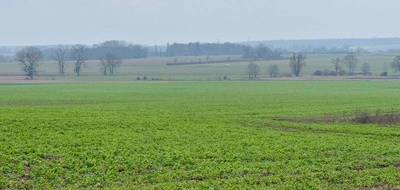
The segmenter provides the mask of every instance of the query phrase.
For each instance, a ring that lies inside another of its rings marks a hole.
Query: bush
[[[380,75],[380,76],[387,77],[388,76],[388,72],[382,72]]]
[[[323,72],[319,70],[316,71],[312,74],[315,76],[322,76],[323,74]]]

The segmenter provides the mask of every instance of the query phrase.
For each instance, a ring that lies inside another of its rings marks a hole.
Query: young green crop
[[[400,109],[400,84],[396,81],[302,81],[283,82],[218,82],[122,83],[15,85],[0,85],[0,189],[78,189],[82,188],[135,189],[201,189],[205,188],[226,189],[339,189],[367,188],[387,185],[393,187],[400,185],[400,129],[395,126],[387,127],[346,123],[305,123],[279,119],[291,117],[316,117],[328,114],[340,114],[344,112]]]

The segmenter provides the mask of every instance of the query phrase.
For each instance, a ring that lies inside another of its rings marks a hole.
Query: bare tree
[[[249,77],[249,79],[256,79],[258,74],[260,73],[260,69],[259,65],[256,64],[252,62],[248,65],[247,69]]]
[[[337,57],[337,58],[332,59],[332,62],[336,75],[340,75],[338,74],[340,73],[342,69],[341,62],[342,62],[341,58]]]
[[[268,73],[270,76],[270,77],[274,78],[279,76],[279,67],[276,65],[270,65],[268,68]]]
[[[35,47],[27,47],[22,49],[16,53],[16,60],[20,63],[21,63],[23,67],[23,71],[24,71],[26,76],[29,77],[30,80],[33,80],[34,76],[35,75],[37,71],[38,63],[42,57],[42,53],[41,50]]]
[[[290,58],[290,60],[289,65],[293,75],[297,76],[296,77],[300,76],[301,73],[306,63],[305,61],[306,57],[304,54],[300,53],[294,53]]]
[[[357,67],[358,61],[356,54],[353,52],[349,53],[343,58],[343,63],[347,66],[349,75],[353,75],[354,74]]]
[[[396,72],[400,72],[400,56],[396,56],[393,61],[391,67],[392,65],[392,67],[395,71]]]
[[[74,60],[75,60],[75,64],[74,71],[78,77],[79,76],[80,76],[82,65],[86,62],[87,58],[86,53],[86,47],[82,45],[76,45],[72,47],[72,51],[71,55]]]
[[[113,41],[107,41],[101,44],[99,48],[100,49],[101,49],[104,55],[100,59],[102,67],[102,71],[104,75],[112,75],[116,74],[117,67],[122,63],[121,54],[121,50],[128,47],[128,43],[127,43],[123,41],[111,40]]]
[[[102,65],[103,75],[114,75],[116,72],[117,67],[122,63],[122,59],[121,59],[117,56],[111,53],[108,53],[100,60]]]
[[[59,74],[64,75],[65,73],[65,65],[67,53],[68,49],[62,46],[59,46],[59,47],[55,49],[54,58],[57,62],[58,64]]]

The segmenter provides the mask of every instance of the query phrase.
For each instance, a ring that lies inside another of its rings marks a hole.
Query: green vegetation
[[[365,188],[388,185],[393,186],[400,185],[400,129],[395,126],[381,126],[373,124],[295,122],[284,118],[316,117],[361,111],[372,112],[377,109],[390,110],[399,108],[400,83],[396,81],[339,81],[335,82],[319,81],[288,81],[284,82],[189,82],[125,83],[114,84],[102,83],[72,84],[0,85],[0,189],[110,188],[157,189],[195,188],[238,189],[270,188],[283,189],[342,189]]]

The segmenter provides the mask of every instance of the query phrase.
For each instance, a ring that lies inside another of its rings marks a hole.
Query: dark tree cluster
[[[148,56],[148,48],[138,45],[133,45],[128,43],[124,41],[118,41],[114,40],[112,41],[108,41],[101,43],[103,44],[95,45],[87,50],[88,59],[99,59],[103,58],[105,54],[107,54],[111,52],[116,56],[122,59],[127,59],[144,58]]]
[[[197,42],[195,43],[179,43],[167,44],[164,55],[168,57],[181,56],[201,56],[222,55],[242,55],[247,46],[239,44],[231,43],[201,43]],[[153,51],[159,51],[161,50],[156,49]]]
[[[249,46],[245,47],[244,52],[243,50],[242,56],[243,58],[256,59],[278,59],[282,58],[281,56],[281,52],[276,50],[273,50],[265,46],[261,45],[255,48]]]

